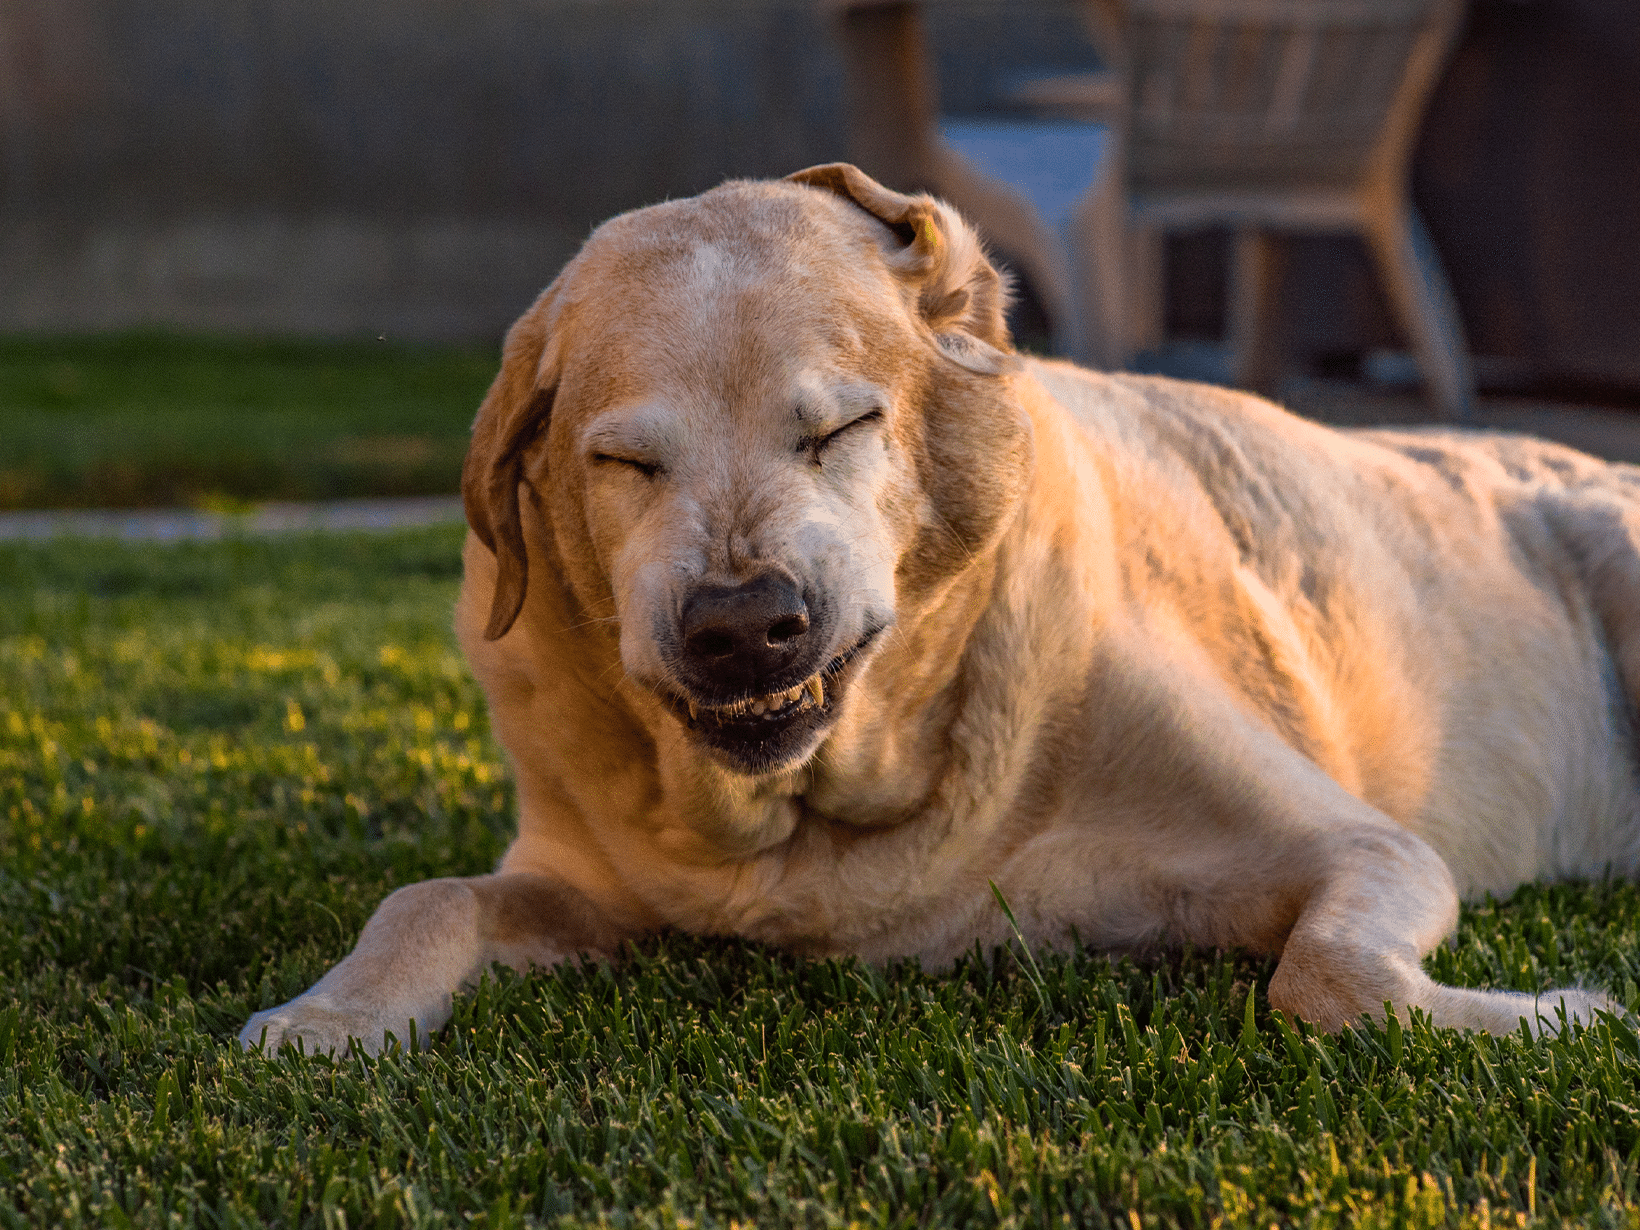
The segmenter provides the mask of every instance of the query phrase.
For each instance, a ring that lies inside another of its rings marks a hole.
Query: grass
[[[618,966],[490,977],[435,1039],[379,1060],[244,1056],[232,1040],[248,1012],[297,993],[343,953],[382,894],[411,879],[487,869],[507,840],[511,795],[480,701],[447,631],[459,532],[442,529],[396,535],[147,547],[104,545],[0,546],[0,1168],[0,1223],[9,1226],[734,1226],[1389,1225],[1640,1224],[1640,1043],[1630,1025],[1610,1019],[1557,1040],[1462,1035],[1414,1023],[1320,1038],[1269,1011],[1269,962],[1202,952],[1113,964],[1092,954],[1040,955],[1034,965],[979,952],[948,973],[795,960],[756,946],[672,936],[647,942]],[[1465,911],[1456,942],[1429,963],[1453,982],[1527,988],[1589,978],[1640,1005],[1640,893],[1627,883],[1526,888],[1511,900]]]
[[[499,361],[492,348],[417,348],[370,342],[243,341],[137,333],[90,338],[0,338],[0,508],[202,506],[249,500],[433,494],[455,491],[471,420]]]

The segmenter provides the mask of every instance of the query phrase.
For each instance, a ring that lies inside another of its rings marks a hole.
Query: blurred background
[[[1126,67],[1094,0],[951,0],[858,13],[799,0],[0,0],[0,508],[162,504],[453,491],[468,422],[494,366],[499,337],[602,218],[738,176],[776,176],[813,163],[850,158],[904,188],[931,178],[874,137],[930,122],[1016,125],[1087,116],[1088,100],[1030,105],[1032,82],[1079,81]],[[1640,7],[1631,0],[1472,0],[1417,111],[1410,149],[1410,195],[1449,283],[1478,395],[1470,422],[1555,433],[1585,448],[1640,461],[1629,423],[1640,402]],[[1308,231],[1274,237],[1259,385],[1301,411],[1343,423],[1436,419],[1407,330],[1361,237]],[[1157,324],[1124,358],[1148,369],[1226,379],[1239,253],[1235,225],[1212,222],[1169,229],[1151,263]],[[1015,323],[1023,343],[1042,350],[1065,342],[1049,288],[1018,260],[1027,282]],[[866,117],[876,70],[905,77],[908,100]],[[882,33],[893,12],[916,22]]]

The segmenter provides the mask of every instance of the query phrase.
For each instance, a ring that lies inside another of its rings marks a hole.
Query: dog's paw
[[[379,1013],[337,1004],[327,994],[309,993],[273,1008],[254,1014],[239,1034],[239,1042],[247,1051],[262,1047],[267,1054],[274,1054],[283,1046],[299,1046],[308,1054],[346,1055],[352,1050],[371,1055],[379,1054],[387,1045],[386,1033],[389,1028]],[[407,1015],[394,1032],[409,1039],[409,1019]]]

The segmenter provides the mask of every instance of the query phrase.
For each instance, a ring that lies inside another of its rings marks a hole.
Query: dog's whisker
[[[948,520],[938,509],[933,509],[934,515],[950,537],[954,540],[961,549],[969,562],[973,563],[975,559],[973,552],[966,541],[955,529]]]
[[[625,678],[631,677],[623,662],[619,658],[607,666],[594,677],[594,682],[600,686],[613,672],[620,671]]]
[[[605,625],[618,625],[619,617],[615,615],[604,617],[590,617],[571,624],[562,625],[559,631],[568,632],[576,631],[589,627]]]

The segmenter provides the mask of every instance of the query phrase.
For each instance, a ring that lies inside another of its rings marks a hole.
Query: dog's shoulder
[[[1096,447],[1121,453],[1135,464],[1160,467],[1182,466],[1210,483],[1217,477],[1232,479],[1256,472],[1280,477],[1359,462],[1360,445],[1345,435],[1299,417],[1261,397],[1232,389],[1190,381],[1130,373],[1101,373],[1056,360],[1031,360],[1026,370],[1070,416]]]
[[[1265,555],[1278,570],[1294,551],[1314,561],[1344,539],[1343,522],[1359,522],[1364,508],[1379,501],[1377,474],[1395,458],[1382,445],[1307,421],[1262,398],[1230,389],[1161,377],[1093,372],[1055,361],[1032,361],[1026,369],[1075,425],[1105,477],[1117,519],[1146,539],[1169,536],[1173,553],[1231,540],[1243,561],[1255,565]]]

